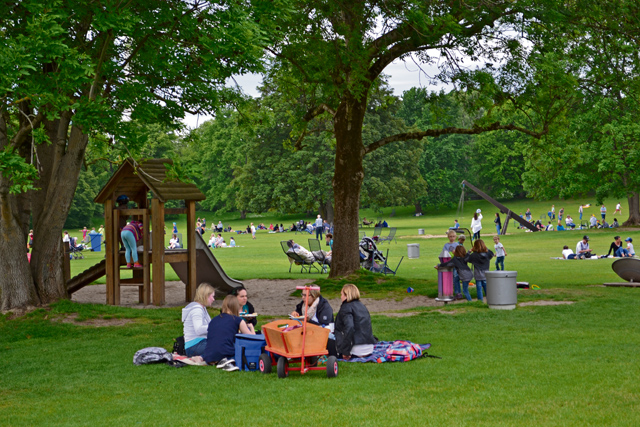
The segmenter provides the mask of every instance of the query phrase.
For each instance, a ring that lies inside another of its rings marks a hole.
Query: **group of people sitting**
[[[582,240],[577,243],[575,254],[566,244],[563,248],[562,255],[562,259],[577,259],[590,258],[596,255],[590,247],[589,244],[589,236],[585,235]],[[609,257],[612,253],[614,257],[631,257],[635,256],[635,251],[632,243],[633,239],[629,237],[624,240],[627,244],[625,249],[620,236],[615,236],[607,254],[600,257],[603,258]]]
[[[230,241],[228,245],[225,240],[219,232],[217,236],[213,233],[211,233],[211,236],[208,243],[208,246],[212,248],[217,248],[236,247],[236,242],[234,238],[235,237],[230,237]]]
[[[206,363],[227,371],[238,371],[235,361],[235,339],[237,333],[250,334],[258,334],[254,307],[248,300],[247,290],[243,287],[236,288],[231,294],[225,297],[219,315],[212,319],[207,309],[215,300],[215,289],[208,283],[202,283],[197,287],[195,299],[182,310],[182,317],[186,356],[191,357],[200,356]],[[327,300],[321,295],[319,290],[306,289],[302,291],[302,299],[290,315],[294,317],[306,317],[308,322],[324,327],[333,328],[333,332],[329,337],[327,348],[329,354],[347,360],[353,357],[365,357],[371,354],[377,341],[372,332],[371,319],[368,310],[360,300],[359,288],[352,284],[346,284],[341,291],[342,304],[334,322],[333,309]]]

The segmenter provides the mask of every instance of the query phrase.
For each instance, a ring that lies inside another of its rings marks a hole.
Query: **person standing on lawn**
[[[498,212],[497,214],[496,212],[494,222],[496,226],[497,233],[499,236],[501,229],[501,220]]]
[[[602,220],[605,220],[606,216],[607,209],[606,208],[604,204],[603,203],[600,209],[601,216]]]
[[[256,226],[255,228],[254,223],[251,223],[250,228],[251,233],[252,235],[252,239],[255,240],[256,238]]]
[[[480,237],[480,231],[482,227],[481,221],[483,217],[480,209],[477,209],[473,216],[473,218],[471,224],[471,229],[473,233],[473,238],[475,239],[479,239]]]
[[[496,258],[495,264],[496,270],[500,270],[504,271],[504,259],[506,255],[507,255],[503,245],[500,241],[499,235],[493,238]]]
[[[493,252],[489,250],[481,239],[479,239],[474,241],[472,252],[468,257],[468,261],[474,266],[474,277],[476,281],[477,297],[478,301],[483,301],[483,291],[486,296],[486,279],[485,272],[490,270],[490,261],[494,256]]]
[[[460,286],[460,280],[462,283],[462,291],[467,301],[472,301],[468,288],[469,283],[473,277],[473,273],[467,264],[468,257],[465,249],[461,244],[454,249],[453,257],[450,261],[442,263],[438,266],[443,267],[449,267],[453,266],[455,274],[458,278],[458,289]],[[462,295],[456,292],[455,299],[457,300],[462,299]],[[455,287],[455,281],[454,283],[454,289]]]
[[[315,221],[315,231],[316,239],[320,240],[322,239],[323,231],[323,221],[321,217],[321,215],[317,215],[317,217]]]
[[[616,213],[620,213],[618,214],[622,215],[621,208],[621,204],[619,201],[616,206],[616,208],[614,212],[614,216]]]

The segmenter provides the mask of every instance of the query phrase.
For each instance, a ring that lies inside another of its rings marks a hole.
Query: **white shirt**
[[[585,243],[581,240],[582,241],[579,241],[576,247],[576,254],[579,254],[581,250],[582,251],[590,249],[589,248],[589,242]]]
[[[63,236],[63,240],[61,241],[65,242],[69,242],[70,241],[69,236],[70,235],[66,234]]]
[[[631,255],[635,255],[634,247],[632,243],[631,242],[627,242],[627,249]]]
[[[573,251],[570,249],[566,249],[562,251],[563,257],[564,259],[568,259],[569,255],[573,254]]]
[[[256,232],[256,229],[254,225],[251,225],[251,232],[254,233]]]
[[[496,257],[505,256],[504,245],[503,247],[502,243],[498,242],[494,247]]]
[[[482,228],[482,226],[481,221],[483,217],[482,214],[478,214],[478,217],[476,221],[476,219],[472,219],[471,226],[472,232],[475,233],[479,232]]]

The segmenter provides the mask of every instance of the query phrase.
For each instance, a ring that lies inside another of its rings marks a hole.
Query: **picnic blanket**
[[[431,344],[416,344],[409,341],[399,340],[394,341],[381,341],[374,345],[374,349],[372,354],[366,357],[356,358],[352,358],[348,360],[340,360],[346,362],[361,362],[359,363],[372,362],[380,363],[387,362],[404,362],[419,358],[427,355],[426,350],[430,348]]]

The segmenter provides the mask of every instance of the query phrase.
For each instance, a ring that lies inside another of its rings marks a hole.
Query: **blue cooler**
[[[263,334],[258,334],[254,335],[248,334],[236,334],[235,347],[235,363],[240,370],[251,371],[258,371],[260,355],[263,353],[266,346],[266,341]]]

